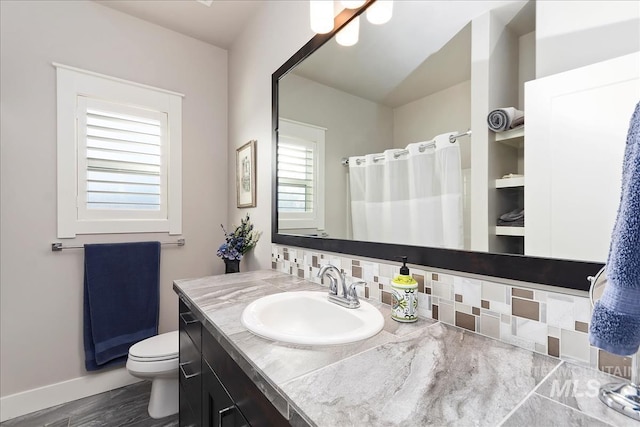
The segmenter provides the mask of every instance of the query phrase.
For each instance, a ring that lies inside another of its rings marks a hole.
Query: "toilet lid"
[[[179,338],[178,331],[174,331],[154,336],[139,342],[130,347],[129,351],[129,355],[135,358],[151,360],[162,360],[175,357],[178,357],[179,345]]]

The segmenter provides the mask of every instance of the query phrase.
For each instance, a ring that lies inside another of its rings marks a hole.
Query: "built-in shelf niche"
[[[507,236],[524,237],[525,228],[524,227],[502,226],[496,226],[495,229],[495,234],[499,236]]]
[[[503,178],[495,180],[495,188],[499,189],[506,188],[517,188],[524,187],[525,183],[523,175],[519,177]]]
[[[525,134],[524,125],[523,125],[516,128],[505,131],[499,132],[495,134],[495,141],[504,144],[520,149],[524,147],[524,136]]]

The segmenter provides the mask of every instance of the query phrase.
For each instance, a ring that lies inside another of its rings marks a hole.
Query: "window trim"
[[[171,235],[182,235],[182,102],[183,94],[166,90],[60,64],[54,62],[57,78],[57,217],[57,238],[74,238],[78,234],[160,232],[167,232]],[[167,168],[167,217],[160,219],[78,219],[78,146],[77,124],[78,96],[83,96],[152,109],[166,113],[168,117],[168,150],[166,154]]]
[[[278,212],[278,228],[283,230],[302,229],[315,229],[322,232],[325,228],[324,189],[325,147],[325,134],[327,129],[325,128],[301,122],[280,118],[278,131],[279,135],[295,139],[300,139],[306,141],[316,143],[316,152],[314,158],[314,192],[313,211],[311,214],[303,213],[296,213]]]

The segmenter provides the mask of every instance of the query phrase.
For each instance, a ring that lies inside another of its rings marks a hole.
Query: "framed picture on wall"
[[[236,150],[236,176],[237,198],[237,207],[241,208],[256,207],[256,140],[251,140]]]

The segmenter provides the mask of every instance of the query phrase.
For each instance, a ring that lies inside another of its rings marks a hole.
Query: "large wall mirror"
[[[588,289],[587,275],[595,274],[605,261],[619,197],[622,159],[629,119],[640,96],[640,13],[634,2],[540,2],[532,1],[395,1],[392,20],[382,25],[369,24],[363,14],[373,1],[358,10],[346,10],[336,17],[336,30],[360,16],[359,42],[349,47],[338,45],[333,34],[317,35],[273,75],[274,174],[272,239],[275,243],[391,260],[405,254],[415,264],[582,290]],[[487,116],[496,109],[510,107],[525,112],[524,126],[495,132],[487,126]]]

